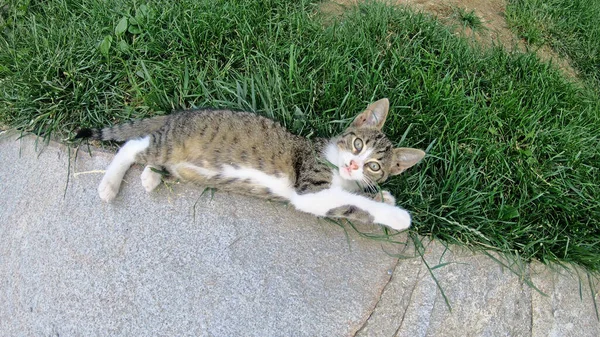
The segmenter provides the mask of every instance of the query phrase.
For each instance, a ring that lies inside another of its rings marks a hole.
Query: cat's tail
[[[159,116],[141,120],[136,120],[110,127],[99,129],[84,128],[79,130],[74,138],[75,139],[83,139],[88,138],[96,140],[111,141],[124,141],[149,134],[158,130],[165,125],[168,116]]]

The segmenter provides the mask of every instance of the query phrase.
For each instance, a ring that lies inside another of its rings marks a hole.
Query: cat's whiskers
[[[367,189],[370,192],[376,193],[379,190],[375,183],[373,182],[371,178],[365,175],[364,174],[361,181],[364,185],[363,187]]]

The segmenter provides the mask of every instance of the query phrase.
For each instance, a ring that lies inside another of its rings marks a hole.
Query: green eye
[[[353,142],[353,145],[357,153],[361,152],[361,151],[363,147],[363,141],[359,138],[355,138]]]
[[[371,162],[367,164],[369,169],[374,172],[376,172],[380,170],[381,168],[379,164],[375,162]]]

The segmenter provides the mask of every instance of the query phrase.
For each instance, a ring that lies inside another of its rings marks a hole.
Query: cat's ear
[[[424,157],[426,153],[422,150],[411,148],[395,148],[393,151],[393,163],[390,174],[393,175],[397,175],[418,163]]]
[[[352,127],[358,127],[375,128],[380,130],[385,122],[389,109],[389,101],[387,98],[383,98],[369,105],[366,110],[357,116],[352,123]]]

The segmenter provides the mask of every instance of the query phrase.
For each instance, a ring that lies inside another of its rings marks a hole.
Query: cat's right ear
[[[395,148],[393,151],[393,162],[390,173],[392,175],[397,175],[416,164],[424,158],[426,154],[424,151],[418,149],[410,148]]]
[[[389,109],[389,101],[387,98],[383,98],[369,105],[366,110],[357,116],[354,120],[351,125],[352,127],[363,128],[375,128],[381,130],[385,122]]]

